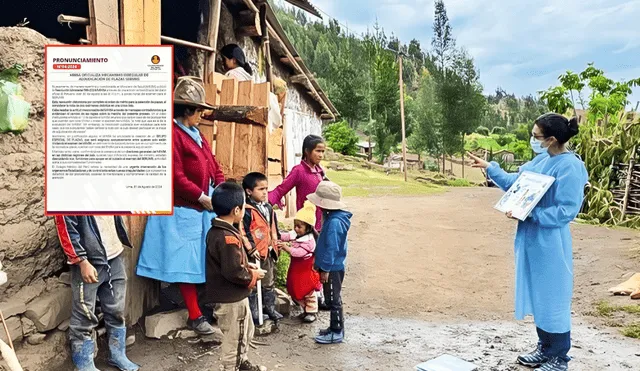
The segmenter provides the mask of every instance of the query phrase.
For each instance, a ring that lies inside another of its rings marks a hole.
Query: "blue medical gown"
[[[573,270],[572,241],[569,223],[579,214],[584,198],[584,188],[588,181],[588,174],[583,162],[574,154],[569,152],[554,156],[542,154],[520,168],[520,172],[526,171],[553,176],[556,180],[526,220],[518,223],[515,245],[515,269],[516,273],[515,292],[515,314],[517,319],[521,320],[528,315],[533,315],[537,327],[549,333],[563,333],[571,331],[571,306],[573,286]],[[508,190],[518,177],[520,173],[506,173],[497,163],[493,162],[487,171],[489,177],[503,190]]]

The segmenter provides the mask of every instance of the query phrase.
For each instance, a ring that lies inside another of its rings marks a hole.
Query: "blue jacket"
[[[325,219],[317,243],[315,254],[315,267],[317,271],[323,272],[344,271],[348,247],[347,237],[351,224],[352,213],[341,210],[336,211],[331,211],[325,214]]]
[[[102,242],[97,222],[93,216],[55,216],[55,221],[58,235],[60,242],[69,264],[77,264],[83,260],[88,260],[93,265],[108,265],[106,250]],[[127,234],[122,216],[114,216],[114,221],[118,237],[123,245],[132,247]]]

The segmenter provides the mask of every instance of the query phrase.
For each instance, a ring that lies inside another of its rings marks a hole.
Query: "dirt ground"
[[[279,333],[256,340],[270,344],[252,349],[251,358],[273,370],[412,370],[416,364],[446,353],[471,361],[482,370],[521,370],[513,362],[518,353],[531,349],[535,341],[534,326],[530,321],[516,322],[513,318],[513,237],[515,224],[491,208],[501,194],[497,190],[482,188],[452,189],[445,194],[415,198],[385,197],[347,200],[354,214],[344,292],[346,315],[346,343],[339,345],[320,347],[313,342],[314,332],[329,322],[325,313],[314,326],[302,325],[292,318],[282,322]],[[622,337],[617,331],[604,325],[602,320],[591,315],[597,302],[605,298],[617,304],[632,304],[628,298],[610,298],[606,291],[639,266],[640,257],[631,258],[630,249],[640,244],[640,233],[597,227],[574,225],[575,276],[574,325],[571,369],[576,370],[640,370],[640,341]],[[143,366],[141,370],[218,370],[217,350],[184,341],[146,340],[138,333],[138,341],[129,350],[130,357]]]

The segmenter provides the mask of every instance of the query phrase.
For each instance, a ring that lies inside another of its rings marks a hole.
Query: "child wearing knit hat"
[[[290,232],[281,234],[281,242],[290,242],[290,246],[287,244],[281,244],[281,248],[286,251],[291,255],[291,263],[288,271],[287,280],[287,289],[292,298],[302,307],[304,311],[301,317],[305,323],[311,323],[315,321],[318,310],[318,303],[316,292],[322,290],[322,285],[320,282],[319,273],[313,270],[314,260],[314,253],[316,246],[317,233],[313,227],[316,223],[316,207],[311,202],[306,201],[302,209],[299,210],[294,219],[294,230]]]

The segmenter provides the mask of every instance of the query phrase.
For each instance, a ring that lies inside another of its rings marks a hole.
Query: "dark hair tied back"
[[[579,133],[579,128],[578,119],[575,117],[569,119],[557,113],[547,113],[542,115],[535,120],[535,124],[540,128],[545,138],[554,137],[560,144],[564,144]]]
[[[246,58],[242,48],[235,44],[229,44],[224,46],[221,50],[221,54],[228,59],[233,59],[235,58],[239,66],[243,68],[250,76],[253,72],[250,64],[246,60]]]

